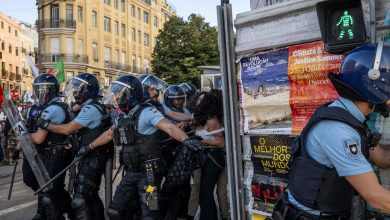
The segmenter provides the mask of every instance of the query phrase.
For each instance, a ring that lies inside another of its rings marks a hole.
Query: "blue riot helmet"
[[[99,84],[97,78],[93,75],[89,73],[82,73],[72,78],[63,92],[66,100],[69,103],[74,102],[78,104],[81,104],[90,99],[95,99],[98,97],[99,89]]]
[[[177,85],[170,85],[166,90],[164,93],[164,103],[168,108],[173,109],[179,109],[185,107],[186,103],[185,104],[186,99],[186,95],[181,87]]]
[[[341,69],[339,74],[330,73],[329,77],[340,96],[353,100],[357,100],[367,102],[371,104],[385,104],[390,98],[390,47],[383,44],[383,42],[379,42],[378,44],[369,44],[356,48],[346,55],[342,64]]]
[[[156,98],[166,89],[168,85],[166,82],[155,76],[153,75],[145,74],[138,77],[138,78],[141,82],[143,86],[144,90],[144,96],[146,100],[154,98]],[[150,87],[151,88],[155,88],[157,90],[157,94],[152,97],[151,96],[149,92]]]
[[[59,90],[59,84],[57,79],[55,76],[48,74],[41,74],[35,78],[33,85],[33,98],[35,99],[35,103],[40,106],[47,104],[49,102],[60,95]]]
[[[187,100],[190,100],[195,94],[197,90],[196,86],[193,84],[189,82],[185,82],[187,83],[181,83],[179,86],[182,88],[186,95]]]
[[[112,82],[109,87],[105,95],[102,99],[102,103],[110,107],[119,108],[125,112],[129,112],[132,108],[141,103],[144,102],[144,98],[143,89],[142,85],[139,79],[134,76],[130,75],[122,75]]]

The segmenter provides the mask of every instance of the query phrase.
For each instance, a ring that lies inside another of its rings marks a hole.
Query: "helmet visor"
[[[110,107],[119,108],[125,105],[131,98],[131,88],[127,85],[123,83],[115,81],[113,82],[112,82],[103,98],[102,99],[102,103]]]
[[[164,81],[152,75],[148,75],[150,76],[145,77],[141,82],[145,88],[150,89],[156,89],[157,93],[152,97],[151,98],[161,97],[163,93],[168,86],[168,84]]]
[[[88,84],[88,82],[84,80],[74,76],[68,84],[63,93],[65,98],[64,100],[69,104],[76,101],[76,100],[83,91],[87,90]]]
[[[33,85],[33,98],[38,105],[43,105],[50,101],[53,97],[55,83],[36,83],[34,84]]]

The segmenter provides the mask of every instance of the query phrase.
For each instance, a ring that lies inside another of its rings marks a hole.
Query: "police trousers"
[[[99,190],[101,182],[101,178],[105,171],[105,167],[106,163],[110,156],[110,154],[107,149],[103,149],[92,152],[84,157],[80,162],[79,171],[76,177],[75,190],[74,200],[78,199],[82,200],[85,205],[75,208],[78,218],[84,214],[87,215],[89,219],[98,220],[104,220],[104,206],[102,201],[99,195]],[[79,214],[82,212],[83,214]]]
[[[71,198],[69,194],[65,189],[65,185],[64,183],[66,174],[65,173],[53,182],[53,188],[44,193],[44,197],[50,198],[50,206],[45,206],[46,214],[49,215],[47,219],[54,219],[54,214],[56,215],[56,219],[63,219],[62,214],[65,213],[72,217],[75,215],[71,206]],[[43,162],[50,177],[52,178],[66,167],[73,159],[73,155],[71,150],[67,150],[62,146],[52,146],[45,148],[42,155]],[[52,209],[48,212],[48,208]]]
[[[127,212],[132,205],[135,200],[139,204],[141,212],[141,220],[157,220],[161,219],[159,211],[152,211],[148,209],[147,202],[147,194],[145,189],[148,185],[146,175],[144,172],[127,171],[123,177],[115,192],[113,199],[109,206],[109,208],[113,209],[119,212],[121,216],[121,219],[125,219],[126,214],[132,214]],[[161,182],[161,178],[155,177],[155,185],[159,186]]]

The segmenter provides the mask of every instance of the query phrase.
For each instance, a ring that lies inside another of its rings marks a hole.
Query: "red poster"
[[[343,56],[325,53],[323,50],[323,42],[316,42],[312,43],[289,47],[288,77],[290,82],[290,105],[292,113],[292,134],[299,134],[316,109],[321,105],[327,102],[334,100],[338,98],[337,92],[334,88],[327,76],[328,72],[339,72]]]

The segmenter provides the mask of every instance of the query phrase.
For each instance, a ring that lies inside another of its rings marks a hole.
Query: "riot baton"
[[[44,189],[58,178],[63,174],[69,169],[73,166],[85,156],[87,154],[85,154],[81,156],[76,158],[65,168],[57,174],[42,186],[33,194],[36,195],[42,191]]]
[[[115,180],[118,175],[123,167],[123,165],[121,164],[118,169],[114,176],[113,180],[112,181],[113,184]]]
[[[167,138],[169,139],[166,139],[160,142],[160,144],[165,144],[172,141],[176,141],[176,140],[172,138]],[[187,132],[186,134],[189,138],[190,137],[194,136],[196,131],[189,131],[191,132]]]
[[[8,194],[8,200],[12,199],[11,198],[12,191],[14,183],[16,171],[18,163],[18,162],[16,159],[14,162],[13,172],[12,174],[10,186]]]

